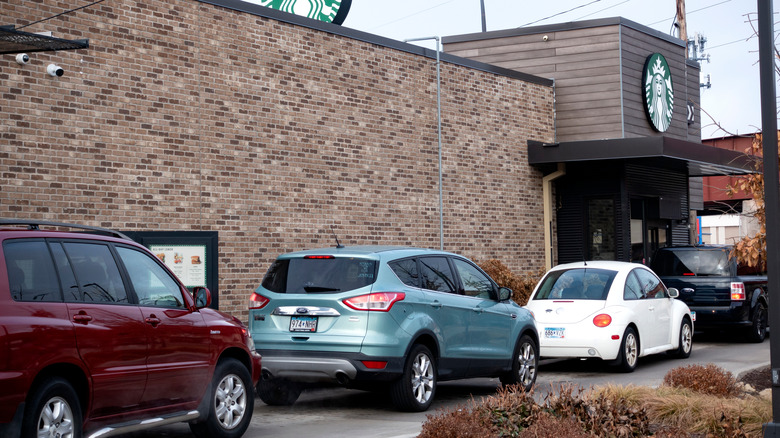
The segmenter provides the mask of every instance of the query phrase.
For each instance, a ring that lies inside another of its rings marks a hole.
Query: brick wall
[[[439,248],[438,152],[435,60],[425,56],[191,0],[156,2],[114,0],[21,29],[28,32],[53,31],[55,37],[91,40],[86,50],[31,53],[31,64],[19,66],[12,55],[0,55],[0,217],[19,217],[82,223],[130,231],[219,231],[220,309],[244,318],[247,299],[279,252],[334,244],[331,227],[344,244],[399,244]],[[526,140],[553,140],[553,88],[452,63],[442,63],[444,248],[477,259],[498,258],[519,273],[543,267],[542,174],[527,164]],[[19,27],[81,5],[55,0],[0,3],[1,24]],[[65,75],[55,79],[44,72],[51,61],[65,68]]]

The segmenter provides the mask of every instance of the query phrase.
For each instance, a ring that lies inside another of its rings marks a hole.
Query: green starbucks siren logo
[[[351,0],[244,0],[246,1],[290,13],[322,21],[340,25],[345,19],[351,4]]]
[[[655,129],[660,132],[665,132],[668,128],[671,122],[673,114],[674,93],[673,88],[671,74],[669,67],[664,56],[659,53],[654,53],[647,58],[643,71],[644,97],[645,109],[649,120]]]

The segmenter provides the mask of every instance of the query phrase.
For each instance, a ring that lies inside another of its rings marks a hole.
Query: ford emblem
[[[296,311],[296,313],[301,314],[307,314],[309,309],[301,307],[303,308],[298,308]]]

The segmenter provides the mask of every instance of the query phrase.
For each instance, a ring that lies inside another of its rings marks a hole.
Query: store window
[[[588,202],[588,255],[590,260],[616,260],[614,199],[590,199]]]

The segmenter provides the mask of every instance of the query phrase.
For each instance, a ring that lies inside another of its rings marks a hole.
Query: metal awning
[[[538,166],[552,164],[594,161],[648,159],[687,164],[689,176],[743,175],[757,172],[750,157],[742,153],[697,143],[664,137],[633,138],[547,143],[528,141],[529,164]]]
[[[89,39],[68,40],[32,33],[24,32],[15,30],[13,26],[0,26],[0,54],[26,53],[33,52],[83,49],[89,46]]]

